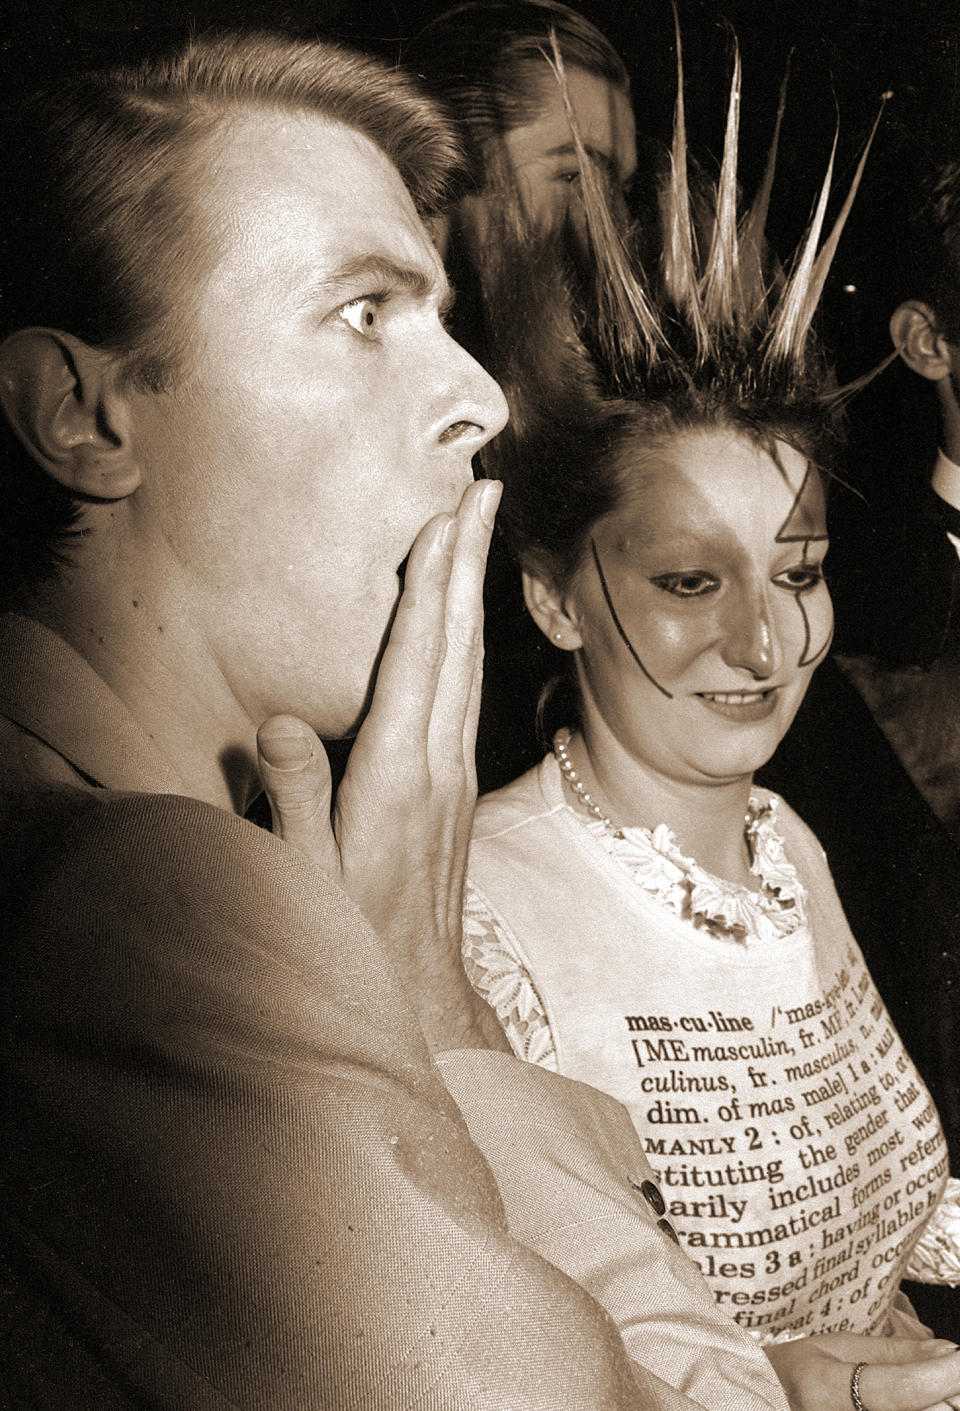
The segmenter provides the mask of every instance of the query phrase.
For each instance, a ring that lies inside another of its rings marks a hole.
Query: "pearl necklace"
[[[585,788],[570,759],[567,748],[571,738],[570,730],[565,729],[557,732],[553,744],[553,752],[563,777],[581,805],[610,832],[622,836],[621,831],[603,811]]]
[[[752,858],[751,870],[761,883],[756,891],[703,872],[694,859],[683,857],[672,834],[662,826],[652,831],[641,827],[627,832],[613,823],[584,786],[568,754],[571,732],[565,729],[556,734],[552,749],[562,776],[578,804],[601,824],[607,839],[616,844],[611,854],[632,871],[641,885],[677,914],[691,921],[694,926],[741,941],[768,925],[787,936],[805,924],[805,895],[795,871],[782,855],[782,844],[775,833],[770,834],[771,805],[752,798],[744,817],[744,837]],[[661,864],[665,858],[677,871],[677,882],[682,875],[685,894],[678,902],[673,884],[665,888]],[[637,836],[643,837],[659,861],[651,873],[644,846],[637,845]],[[619,853],[620,848],[628,849],[628,857]]]
[[[574,767],[568,753],[568,747],[572,733],[567,729],[562,729],[556,733],[553,744],[553,751],[562,775],[579,803],[613,835],[623,837],[622,829],[615,825],[608,815],[604,813],[595,800],[587,790]],[[751,844],[758,819],[753,809],[749,807],[744,816],[745,836]]]

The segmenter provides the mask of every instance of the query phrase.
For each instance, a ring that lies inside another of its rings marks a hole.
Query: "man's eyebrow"
[[[453,299],[445,274],[430,274],[420,266],[403,264],[383,255],[368,253],[362,253],[347,260],[331,273],[312,284],[308,292],[310,299],[334,297],[359,283],[366,284],[370,292],[382,289],[389,292],[407,294],[420,298],[438,295],[442,309]]]

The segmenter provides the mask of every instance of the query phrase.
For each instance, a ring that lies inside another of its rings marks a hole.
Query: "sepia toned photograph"
[[[960,1411],[960,10],[942,0],[313,0],[8,0],[2,26],[0,284],[0,919],[3,961],[0,1411]]]

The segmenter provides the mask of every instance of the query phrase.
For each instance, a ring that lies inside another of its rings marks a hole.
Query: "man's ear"
[[[141,475],[134,452],[128,402],[122,391],[115,358],[66,333],[42,328],[29,328],[13,333],[0,346],[0,403],[12,427],[30,454],[53,479],[78,496],[111,500],[126,497],[139,486]]]
[[[568,651],[577,650],[582,644],[582,637],[575,616],[564,600],[563,596],[554,585],[524,570],[522,576],[524,598],[529,612],[540,629],[553,645]]]
[[[939,381],[951,374],[950,345],[940,331],[936,315],[930,306],[920,300],[908,300],[899,305],[890,318],[890,332],[894,343],[902,358],[912,370],[931,381]]]

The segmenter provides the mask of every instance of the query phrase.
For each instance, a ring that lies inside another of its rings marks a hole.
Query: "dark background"
[[[810,191],[795,188],[820,177],[838,110],[841,118],[841,148],[848,158],[862,138],[885,90],[894,91],[880,145],[891,160],[915,151],[956,149],[960,114],[960,7],[946,0],[677,0],[686,58],[688,106],[693,133],[707,146],[720,139],[731,28],[737,32],[744,60],[743,131],[745,185],[759,167],[788,53],[793,50],[793,75],[783,145],[781,196],[793,194],[807,208]],[[238,0],[232,5],[219,0],[84,0],[70,5],[51,0],[6,0],[2,55],[6,90],[67,67],[114,58],[130,59],[183,35],[191,25],[202,28],[246,24],[278,27],[300,34],[324,33],[393,57],[421,24],[446,7],[444,0],[311,0]],[[595,21],[622,52],[633,75],[638,121],[642,131],[666,134],[674,92],[673,21],[669,0],[586,0],[575,7]]]
[[[684,45],[688,115],[692,144],[703,153],[715,152],[722,138],[732,31],[737,33],[744,64],[740,174],[749,194],[761,170],[788,54],[793,53],[788,105],[769,229],[772,246],[783,253],[794,247],[824,171],[835,126],[840,121],[838,189],[843,189],[885,91],[892,91],[849,231],[841,246],[825,304],[825,330],[837,353],[842,378],[861,372],[886,352],[888,314],[900,297],[913,292],[900,258],[899,217],[911,200],[909,178],[930,157],[960,156],[960,7],[955,0],[677,0]],[[101,0],[6,0],[0,64],[3,91],[14,104],[20,86],[32,87],[66,69],[116,59],[131,60],[181,37],[190,29],[246,24],[276,27],[304,35],[326,34],[395,59],[421,24],[446,7],[446,0],[311,0],[234,0],[128,0],[124,4]],[[639,130],[659,138],[668,134],[675,89],[673,18],[669,0],[586,0],[577,7],[600,26],[623,53],[632,74]],[[885,377],[883,394],[864,397],[857,419],[865,428],[851,473],[880,495],[899,492],[902,457],[889,455],[891,436],[911,445],[933,420],[932,409],[907,375]],[[896,427],[887,426],[891,399],[908,404]],[[870,431],[876,422],[878,455],[870,450]]]

